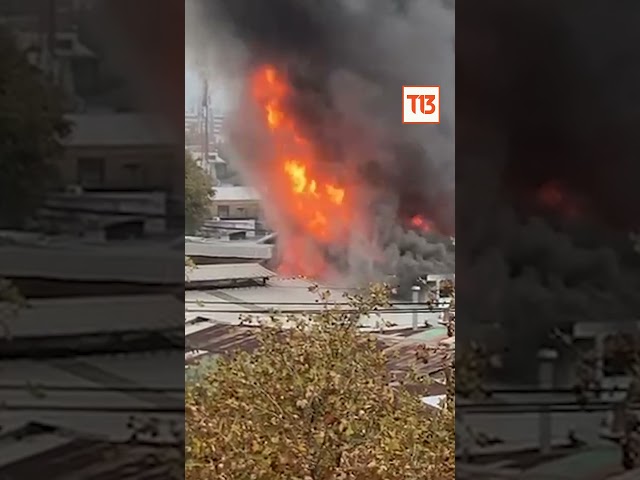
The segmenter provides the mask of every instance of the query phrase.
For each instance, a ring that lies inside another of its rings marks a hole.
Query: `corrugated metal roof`
[[[3,313],[2,318],[4,327],[14,340],[23,337],[48,337],[60,335],[79,335],[100,332],[137,331],[151,331],[181,325],[184,320],[181,314],[183,303],[173,296],[167,295],[134,295],[130,296],[113,296],[109,297],[32,300],[23,308],[18,309],[15,314]]]
[[[190,349],[200,351],[200,357],[210,355],[226,355],[238,351],[250,352],[258,346],[258,342],[255,337],[256,326],[239,326],[210,322],[200,330],[187,336],[187,344]],[[446,364],[447,356],[443,353],[434,354],[430,357],[429,362],[422,362],[419,358],[420,349],[425,345],[423,342],[401,341],[382,335],[376,335],[379,347],[384,350],[389,359],[389,368],[395,381],[402,382],[407,373],[416,370],[418,374],[432,376],[437,379],[443,380],[442,371]],[[433,395],[443,395],[446,391],[446,387],[442,384],[435,382],[426,385],[418,384],[406,386],[411,391],[422,396]],[[186,363],[192,363],[198,359],[189,359]]]
[[[222,355],[238,351],[250,352],[259,346],[251,327],[242,327],[226,324],[222,324],[212,323],[206,328],[187,336],[186,343],[188,349],[204,352],[208,355]],[[191,363],[195,359],[188,359],[186,363]]]
[[[224,288],[186,292],[185,300],[187,316],[191,318],[200,317],[215,321],[238,324],[240,315],[268,316],[270,311],[288,312],[321,310],[324,306],[319,301],[318,294],[308,290],[314,284],[304,279],[285,279],[278,276],[270,279],[267,285],[244,288]],[[420,309],[417,313],[419,327],[426,321],[435,326],[442,315],[439,311],[427,311],[426,305],[400,304],[381,313],[381,317],[374,316],[362,319],[362,326],[379,329],[382,322],[388,322],[396,325],[395,329],[411,328],[413,321],[413,310]],[[330,303],[344,304],[343,294],[353,290],[333,286],[320,286],[320,290],[331,292]],[[439,325],[429,330],[429,338],[444,337],[447,328]]]
[[[13,428],[3,428],[0,438],[0,465],[10,465],[25,459],[31,458],[39,454],[67,444],[71,443],[72,439],[58,431],[50,427],[36,423],[26,423]],[[2,466],[0,466],[0,476],[2,473]]]
[[[177,139],[173,133],[161,119],[150,115],[123,113],[90,113],[85,114],[74,114],[66,116],[72,123],[72,129],[70,134],[65,140],[65,144],[72,147],[174,147],[177,143]]]
[[[181,284],[180,276],[184,264],[180,251],[172,251],[167,248],[142,248],[130,249],[113,246],[86,246],[64,247],[7,246],[0,247],[0,277],[11,278],[36,278],[77,281],[125,282],[157,284]]]
[[[185,255],[191,257],[228,258],[243,258],[255,260],[267,260],[271,258],[273,253],[273,245],[258,244],[251,242],[219,241],[203,241],[201,242],[185,241]]]
[[[0,362],[3,410],[0,440],[0,478],[39,478],[44,470],[48,479],[84,478],[107,479],[128,478],[129,473],[136,478],[173,478],[158,469],[167,465],[149,465],[148,456],[154,454],[162,455],[163,446],[139,449],[133,445],[124,445],[131,437],[132,431],[128,424],[132,417],[141,416],[137,409],[151,409],[153,417],[159,420],[159,429],[156,441],[165,443],[175,441],[171,425],[179,427],[184,423],[184,369],[181,363],[182,352],[171,351],[154,354],[127,354],[112,356],[94,356],[52,361],[37,361],[25,360]]]
[[[200,265],[185,272],[185,283],[192,286],[205,286],[210,283],[225,281],[254,280],[273,278],[276,274],[256,263],[244,263],[241,264]]]
[[[4,458],[2,448],[0,454],[3,464],[0,468],[0,476],[7,479],[38,478],[44,475],[51,480],[89,478],[104,480],[115,480],[125,478],[135,478],[151,480],[164,480],[168,478],[175,478],[181,461],[181,446],[158,446],[134,444],[118,444],[92,439],[69,437],[67,433],[56,430],[55,427],[48,427],[42,432],[33,431],[28,435],[14,441],[12,448],[19,452],[27,446],[36,444],[40,450],[28,455],[26,449],[23,459]]]
[[[385,351],[390,356],[390,366],[392,370],[400,375],[415,368],[419,374],[426,375],[434,375],[441,372],[446,365],[449,354],[443,351],[434,352],[430,352],[428,361],[420,361],[421,354],[427,343],[408,340],[399,340],[390,339],[381,334],[380,338]]]

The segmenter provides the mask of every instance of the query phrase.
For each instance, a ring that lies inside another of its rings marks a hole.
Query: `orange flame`
[[[418,229],[426,233],[431,232],[433,229],[432,223],[424,217],[420,215],[415,215],[410,222],[413,227]]]
[[[252,83],[252,95],[260,109],[274,146],[274,165],[271,182],[276,186],[280,210],[284,210],[287,218],[289,235],[284,235],[287,250],[283,252],[282,270],[291,275],[318,276],[326,268],[320,246],[345,242],[349,234],[352,208],[347,188],[329,175],[326,159],[321,158],[311,140],[304,135],[289,108],[291,90],[285,75],[272,66],[264,66],[255,72]]]

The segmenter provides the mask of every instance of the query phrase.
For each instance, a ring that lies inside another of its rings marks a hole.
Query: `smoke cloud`
[[[339,175],[348,172],[350,182],[361,192],[361,207],[371,219],[374,232],[354,232],[354,241],[342,262],[353,272],[379,271],[380,267],[402,276],[432,273],[450,273],[454,267],[454,254],[448,238],[454,231],[454,16],[452,6],[436,1],[366,0],[273,0],[266,2],[243,0],[187,1],[187,61],[206,70],[212,79],[230,87],[234,113],[230,134],[231,142],[249,182],[258,186],[267,177],[263,151],[267,146],[255,122],[250,102],[245,102],[242,95],[250,72],[258,65],[273,64],[286,71],[295,92],[290,108],[305,128],[305,135],[322,149],[327,168]],[[441,124],[424,126],[402,125],[401,96],[402,85],[429,84],[441,85]],[[408,228],[409,218],[421,214],[433,223],[439,233],[422,233]],[[383,258],[368,259],[370,251],[360,245],[373,240],[383,253]],[[277,206],[267,205],[267,210],[274,209],[277,217]]]
[[[490,325],[501,324],[512,352],[526,354],[530,364],[536,361],[532,351],[544,344],[552,327],[569,327],[577,321],[610,322],[613,331],[617,322],[640,318],[640,259],[629,241],[629,233],[637,229],[639,219],[640,139],[636,130],[640,100],[637,87],[640,69],[632,59],[637,58],[640,35],[635,25],[640,17],[640,6],[628,1],[614,7],[604,2],[510,2],[498,0],[460,5],[456,13],[457,141],[457,271],[459,340],[479,340]],[[551,206],[540,204],[540,190],[551,182],[561,191]],[[522,364],[513,361],[514,370],[521,372]]]

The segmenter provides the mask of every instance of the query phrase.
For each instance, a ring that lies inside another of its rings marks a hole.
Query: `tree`
[[[357,325],[362,315],[369,315],[386,302],[386,292],[375,286],[368,294],[348,297],[349,309],[329,306],[327,293],[323,295],[324,307],[318,314],[275,317],[257,329],[258,348],[251,353],[239,352],[228,358],[219,358],[214,369],[209,370],[186,388],[186,480],[276,479],[325,480],[333,479],[400,480],[422,479],[445,480],[454,478],[455,447],[453,402],[451,397],[441,411],[430,410],[413,394],[403,387],[391,387],[387,359],[373,336],[362,332]]]
[[[198,165],[191,155],[185,151],[185,214],[186,230],[189,234],[195,232],[210,215],[210,197],[212,193],[212,180]]]
[[[69,125],[63,116],[62,97],[61,93],[47,82],[43,74],[29,63],[23,54],[17,49],[13,39],[7,32],[0,30],[0,109],[0,182],[0,226],[18,226],[35,210],[55,175],[54,160],[62,151],[61,141],[69,130]]]

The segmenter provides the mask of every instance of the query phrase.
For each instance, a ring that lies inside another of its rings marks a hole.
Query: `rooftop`
[[[100,464],[100,469],[118,469],[126,463],[141,463],[134,446],[124,445],[122,457],[106,459],[104,445],[122,444],[130,440],[132,433],[129,424],[133,416],[153,415],[159,422],[157,441],[163,443],[173,441],[172,428],[180,427],[184,421],[184,368],[181,364],[183,352],[176,350],[151,353],[129,353],[114,355],[89,355],[61,360],[1,360],[0,367],[3,373],[0,385],[3,400],[2,429],[0,433],[0,478],[38,478],[32,468],[35,463],[40,469],[50,467],[46,474],[51,478],[123,478],[116,475],[100,476],[92,474],[72,476],[70,472],[91,471]],[[147,478],[169,478],[160,474]],[[98,442],[103,448],[96,448],[92,442]]]
[[[250,352],[258,346],[258,342],[255,336],[256,326],[241,326],[215,322],[209,322],[205,328],[198,331],[187,334],[187,344],[191,353],[185,356],[185,363],[190,364],[195,364],[205,357],[213,356],[228,355],[238,351]],[[428,363],[419,361],[419,351],[427,343],[408,339],[397,339],[392,336],[376,334],[379,346],[388,355],[390,372],[396,382],[402,381],[407,373],[416,368],[419,374],[432,376],[435,380],[443,380],[442,376],[447,356],[444,352],[432,355]],[[446,392],[446,387],[437,381],[424,385],[408,385],[409,390],[421,396],[442,395]]]
[[[137,445],[115,443],[75,434],[44,424],[31,423],[25,426],[23,430],[14,434],[20,437],[0,451],[1,459],[0,476],[7,479],[28,478],[39,478],[44,470],[49,478],[99,478],[103,480],[115,480],[123,478],[131,472],[144,472],[144,478],[151,480],[162,480],[175,477],[178,466],[182,462],[179,449],[174,446],[141,444]]]
[[[231,258],[235,258],[250,259],[258,261],[267,260],[272,258],[273,246],[265,244],[260,244],[256,242],[208,240],[203,240],[186,239],[185,244],[185,255],[189,257]]]
[[[185,271],[185,283],[188,288],[207,287],[213,287],[223,282],[229,282],[251,280],[265,281],[267,279],[275,277],[275,273],[267,269],[256,263],[243,263],[239,264],[226,264],[200,265],[195,268]]]
[[[185,295],[185,313],[188,324],[187,334],[207,327],[206,321],[239,324],[241,316],[268,316],[275,311],[286,313],[313,312],[326,308],[319,300],[318,294],[309,290],[315,285],[306,279],[273,277],[264,285],[240,288],[212,288],[187,291]],[[392,324],[394,329],[411,328],[415,311],[417,313],[418,325],[423,326],[427,321],[434,327],[424,331],[429,333],[427,340],[437,341],[446,336],[446,327],[438,324],[442,314],[441,310],[428,308],[424,305],[418,305],[410,303],[396,303],[390,308],[380,312],[380,317],[363,318],[363,327],[379,329],[384,323]],[[346,305],[343,295],[354,290],[338,286],[321,285],[320,290],[330,292],[330,304],[336,304],[341,307]],[[230,265],[221,265],[228,268]]]
[[[170,295],[133,295],[90,298],[72,298],[37,300],[30,300],[25,307],[19,309],[13,314],[3,313],[3,326],[10,334],[13,340],[24,337],[40,337],[65,336],[136,331],[156,331],[160,329],[180,326],[183,321],[181,314],[182,302]]]
[[[222,202],[229,201],[260,201],[260,196],[256,190],[250,187],[238,186],[221,186],[215,188],[215,192],[214,201],[218,201]]]
[[[168,245],[147,244],[133,245],[89,245],[78,242],[42,245],[0,245],[0,277],[11,278],[36,278],[75,281],[118,282],[160,284],[172,284],[183,283],[181,278],[183,266],[179,262],[180,252],[170,250]]]

